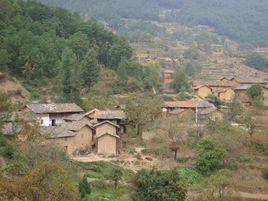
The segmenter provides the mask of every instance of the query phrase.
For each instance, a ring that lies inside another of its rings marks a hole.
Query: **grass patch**
[[[90,178],[103,179],[107,179],[107,180],[111,179],[112,171],[115,169],[120,169],[122,172],[123,173],[122,180],[126,181],[130,181],[133,177],[134,176],[134,172],[130,170],[125,169],[115,164],[110,163],[110,162],[99,161],[97,162],[85,163],[81,163],[80,166],[82,166],[86,171],[85,175]]]
[[[91,194],[87,196],[87,199],[91,201],[108,201],[106,200],[113,201],[129,201],[131,200],[128,194],[127,188],[125,187],[120,187],[116,189],[115,189],[112,187],[98,188],[100,187],[94,187],[92,188],[92,192]]]

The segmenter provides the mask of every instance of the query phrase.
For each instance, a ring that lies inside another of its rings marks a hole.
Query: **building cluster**
[[[167,115],[181,117],[181,118],[194,117],[196,123],[201,124],[206,122],[210,120],[214,121],[221,120],[223,117],[223,111],[219,109],[212,104],[207,101],[203,100],[189,100],[187,101],[172,101],[164,102],[164,104],[162,107],[162,111],[166,113]]]
[[[217,97],[221,100],[226,102],[230,102],[235,99],[244,105],[249,105],[251,101],[247,94],[247,90],[253,85],[255,84],[259,84],[263,89],[264,103],[268,105],[268,85],[267,81],[261,79],[253,78],[245,78],[243,79],[231,77],[233,78],[231,78],[224,77],[220,79],[215,81],[194,81],[192,85],[196,95],[200,98],[203,99],[207,98],[209,95],[213,95]]]
[[[19,116],[33,126],[38,127],[38,130],[42,135],[46,137],[46,143],[50,143],[57,144],[63,148],[69,155],[77,155],[93,153],[108,155],[116,155],[119,151],[121,134],[125,131],[122,122],[125,118],[125,113],[121,110],[106,110],[104,111],[96,109],[86,112],[77,105],[73,103],[67,103],[65,104],[28,104],[19,114]],[[15,125],[17,134],[21,128],[18,124],[14,124],[14,119],[11,121],[6,123],[3,130],[6,135],[11,134],[14,130]]]

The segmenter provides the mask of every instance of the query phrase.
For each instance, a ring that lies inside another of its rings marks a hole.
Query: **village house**
[[[199,121],[202,123],[207,122],[210,120],[214,121],[219,120],[223,118],[223,113],[218,110],[214,105],[206,101],[202,100],[191,100],[187,101],[173,101],[165,102],[163,107],[162,105],[162,111],[164,112],[168,115],[176,116],[183,119],[185,118],[189,119],[190,116],[190,118],[194,118],[196,122]]]
[[[118,131],[119,133],[123,133],[125,130],[125,128],[123,120],[126,119],[126,116],[124,111],[122,110],[102,110],[94,109],[88,112],[84,115],[85,117],[89,118],[92,123],[95,124],[105,121],[109,121],[115,124],[119,125],[120,129]]]
[[[111,155],[115,155],[117,154],[119,150],[118,151],[120,136],[116,134],[118,134],[118,131],[120,127],[116,124],[113,123],[109,121],[103,121],[93,126],[95,127],[96,134],[95,136],[96,152],[99,154]]]
[[[26,108],[22,111],[27,112],[31,112],[35,114],[38,122],[41,126],[57,126],[63,123],[64,122],[64,118],[73,114],[78,114],[83,112],[83,110],[79,106],[74,103],[66,103],[62,104],[30,104],[26,105]]]
[[[77,122],[68,123],[64,123],[59,126],[53,127],[44,127],[40,128],[40,130],[42,134],[46,134],[48,137],[48,142],[51,143],[56,144],[63,148],[68,155],[77,155],[82,153],[80,152],[86,152],[88,153],[92,151],[93,141],[94,129],[92,125],[87,122],[79,121],[75,121]]]
[[[226,102],[230,102],[234,99],[238,99],[241,103],[245,104],[249,104],[250,102],[249,98],[246,94],[246,90],[252,86],[254,84],[259,84],[264,87],[263,88],[265,103],[268,102],[268,93],[266,93],[267,89],[266,81],[256,78],[242,78],[244,79],[231,77],[231,78],[226,77],[220,78],[222,79],[206,82],[208,81],[194,81],[192,85],[196,95],[201,98],[204,99],[210,95],[214,95],[216,96],[221,100]]]
[[[199,85],[201,86],[197,86],[193,88],[195,92],[196,95],[197,93],[197,96],[203,99],[207,98],[208,96],[213,94],[212,88],[208,86],[204,85]]]
[[[121,110],[101,110],[95,109],[83,114],[83,111],[80,107],[72,103],[66,104],[28,104],[23,110],[19,112],[20,116],[30,125],[33,127],[38,127],[37,129],[46,139],[44,143],[50,143],[59,145],[68,155],[77,155],[93,153],[109,155],[115,155],[119,152],[120,138],[123,126],[123,121],[126,117],[124,112]],[[11,122],[7,122],[4,127],[6,136],[7,134],[16,132],[17,130]],[[19,125],[16,121],[15,126]]]
[[[175,79],[174,77],[175,71],[171,70],[163,70],[162,73],[163,90],[163,91],[168,92],[172,91],[171,90],[170,84],[171,85],[173,82],[174,84]]]

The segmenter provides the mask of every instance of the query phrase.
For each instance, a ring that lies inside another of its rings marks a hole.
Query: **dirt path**
[[[268,194],[251,193],[242,192],[236,192],[232,193],[233,198],[234,197],[247,198],[260,200],[264,200],[268,201]]]

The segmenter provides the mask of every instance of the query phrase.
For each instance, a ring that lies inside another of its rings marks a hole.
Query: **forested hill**
[[[139,64],[135,59],[132,49],[126,40],[110,32],[94,20],[86,21],[82,20],[79,15],[73,14],[69,11],[59,8],[50,7],[37,2],[18,0],[0,0],[0,71],[15,77],[22,81],[29,91],[36,96],[43,90],[45,94],[59,98],[63,102],[78,102],[80,98],[81,92],[87,92],[94,86],[98,87],[103,95],[105,89],[108,94],[119,93],[125,90],[128,91],[143,90],[147,88],[152,88],[159,76],[156,68]],[[49,93],[46,89],[50,89]]]
[[[35,79],[38,80],[49,77],[50,78],[55,76],[57,72],[63,49],[68,47],[72,49],[77,58],[78,62],[83,60],[87,52],[91,49],[97,52],[97,58],[99,63],[111,68],[118,65],[122,58],[130,58],[132,53],[131,49],[125,41],[105,29],[94,21],[85,22],[77,15],[62,9],[56,8],[48,7],[39,3],[16,0],[12,1],[6,0],[0,0],[0,28],[1,32],[0,49],[0,65],[2,70],[7,70],[16,75],[31,80]],[[116,48],[121,48],[121,52],[111,51]],[[126,49],[129,51],[122,52]]]
[[[185,25],[198,24],[207,25],[213,28],[219,33],[227,36],[243,44],[258,46],[268,46],[268,23],[268,1],[262,0],[208,0],[193,0],[189,1],[179,0],[138,0],[134,1],[130,0],[115,0],[111,2],[110,0],[104,0],[100,1],[96,0],[37,0],[50,5],[62,7],[70,9],[79,13],[85,18],[94,17],[107,22],[115,28],[117,29],[121,27],[120,19],[127,18],[149,20],[174,21]],[[164,9],[168,10],[164,16],[159,13]]]

